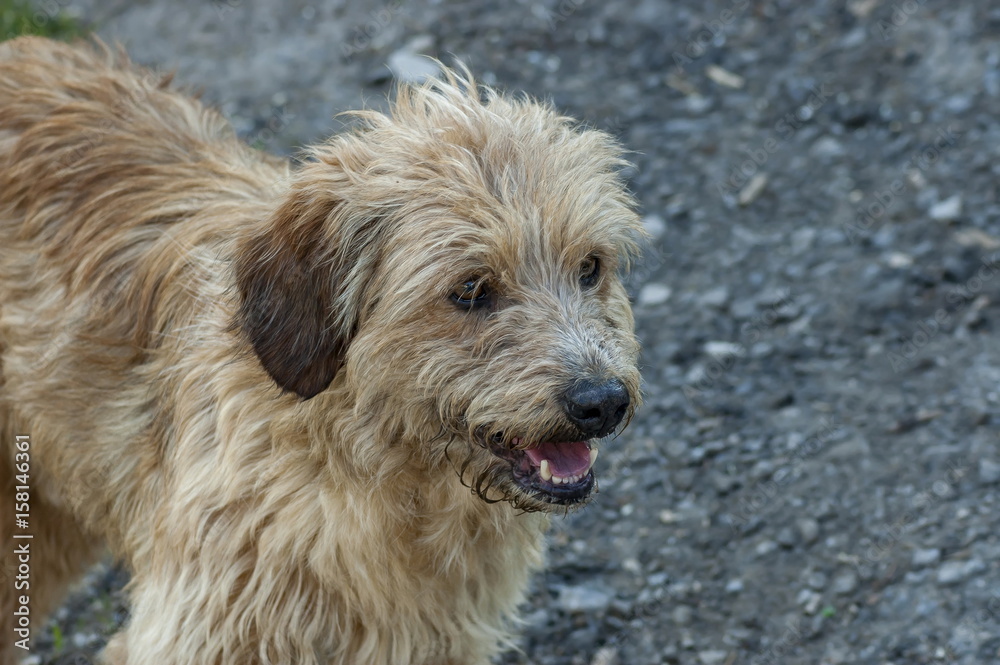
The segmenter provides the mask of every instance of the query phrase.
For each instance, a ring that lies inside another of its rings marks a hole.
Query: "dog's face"
[[[283,387],[309,399],[334,379],[356,398],[355,412],[376,422],[387,440],[418,443],[412,454],[434,468],[455,472],[485,500],[506,500],[527,511],[583,504],[594,490],[597,441],[624,427],[639,402],[638,346],[627,296],[620,279],[644,234],[617,174],[621,151],[607,134],[579,128],[538,103],[503,99],[487,91],[483,102],[463,81],[452,76],[447,82],[401,91],[391,117],[367,113],[365,130],[333,140],[317,152],[266,231],[246,243],[237,258],[237,281],[242,297],[241,324],[266,370]]]

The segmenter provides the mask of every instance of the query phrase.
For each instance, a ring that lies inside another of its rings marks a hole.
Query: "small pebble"
[[[795,532],[789,527],[784,527],[777,533],[777,541],[782,547],[791,548],[796,544],[797,540]]]
[[[962,197],[959,193],[955,195],[937,203],[932,206],[929,211],[929,216],[936,221],[954,221],[961,215],[962,209]]]
[[[937,563],[940,559],[941,553],[940,549],[934,548],[930,548],[928,549],[917,549],[913,552],[911,562],[916,567],[922,567]]]
[[[689,447],[686,441],[679,439],[673,439],[668,441],[665,447],[665,451],[668,457],[675,458],[681,458],[687,455]]]
[[[732,476],[719,472],[711,473],[711,481],[717,492],[721,494],[726,494],[739,485],[739,480]]]
[[[699,303],[703,305],[718,308],[722,307],[729,301],[730,293],[728,288],[724,286],[717,286],[702,293],[698,299]]]
[[[738,202],[740,206],[746,206],[753,202],[763,193],[768,181],[768,177],[762,173],[756,173],[738,194]]]
[[[823,159],[828,159],[842,156],[847,152],[841,143],[832,137],[828,136],[824,136],[817,140],[810,149],[810,153],[814,156]]]
[[[677,522],[680,518],[678,514],[668,509],[663,509],[665,510],[661,510],[658,516],[661,523],[666,524],[672,524]]]
[[[674,623],[681,626],[690,624],[693,616],[693,611],[689,606],[683,605],[678,605],[671,611],[671,616]]]
[[[891,251],[883,258],[888,266],[895,269],[907,268],[913,265],[914,261],[912,257],[904,253],[896,251]]]
[[[987,459],[981,459],[979,465],[978,470],[979,482],[985,485],[991,485],[1000,482],[1000,463]]]
[[[815,614],[818,610],[822,601],[822,596],[816,592],[808,589],[804,589],[797,595],[797,603],[803,607],[804,613],[811,616]]]
[[[637,300],[637,304],[641,306],[651,306],[660,305],[668,301],[673,291],[666,284],[651,283],[643,286],[639,293]]]
[[[608,646],[599,649],[594,655],[591,661],[591,665],[618,665],[619,661],[618,652],[616,648]]]
[[[755,548],[755,553],[759,556],[764,556],[776,550],[778,546],[774,541],[769,540],[765,540],[757,544]]]
[[[742,357],[746,351],[745,347],[741,344],[723,341],[709,341],[704,344],[703,349],[706,354],[715,358],[723,358],[733,356]]]
[[[389,55],[387,64],[394,77],[401,82],[420,83],[428,79],[436,77],[440,72],[439,67],[430,59],[406,49],[401,49]]]
[[[722,665],[726,660],[729,652],[721,650],[706,650],[698,653],[699,662],[703,665]]]
[[[742,88],[745,83],[744,79],[740,76],[722,68],[716,65],[710,65],[705,68],[705,74],[713,81],[726,87],[737,89]]]
[[[803,542],[807,545],[811,545],[818,540],[820,528],[818,523],[815,519],[809,518],[797,520],[796,525]]]
[[[642,570],[640,562],[635,557],[626,557],[621,564],[622,569],[628,572],[636,575],[641,574]]]
[[[666,224],[664,220],[661,216],[654,214],[650,214],[643,217],[642,222],[645,229],[653,239],[657,239],[663,236],[666,231]]]
[[[977,559],[972,559],[965,561],[948,561],[944,563],[939,567],[937,575],[937,582],[941,585],[951,585],[958,584],[972,575],[985,569],[983,562]]]
[[[613,594],[598,588],[579,586],[564,586],[559,589],[558,604],[563,610],[572,613],[585,613],[598,612],[607,608],[613,599]]]
[[[831,589],[835,594],[842,595],[848,595],[857,589],[858,585],[858,578],[855,572],[851,570],[846,570],[839,573],[835,576],[831,585]]]
[[[824,573],[816,571],[809,574],[806,579],[808,586],[817,591],[822,590],[826,586],[828,579]]]
[[[663,572],[659,572],[648,576],[647,581],[648,586],[656,588],[663,587],[669,579],[668,573]]]

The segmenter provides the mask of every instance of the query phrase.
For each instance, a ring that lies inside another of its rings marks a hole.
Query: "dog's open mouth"
[[[521,439],[514,439],[510,448],[499,446],[492,442],[490,448],[493,453],[511,464],[513,479],[517,485],[537,498],[548,503],[567,505],[578,503],[587,499],[595,485],[595,477],[592,468],[598,452],[589,441],[544,442],[521,449]]]

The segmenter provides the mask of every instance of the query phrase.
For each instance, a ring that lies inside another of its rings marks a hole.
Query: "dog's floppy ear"
[[[235,279],[240,298],[236,324],[246,335],[265,370],[281,388],[309,399],[328,387],[343,362],[355,329],[364,287],[371,276],[374,260],[366,256],[378,236],[376,219],[364,220],[347,212],[348,205],[336,192],[344,186],[343,178],[327,171],[329,164],[312,164],[303,169],[297,182],[260,232],[241,243],[235,258]]]

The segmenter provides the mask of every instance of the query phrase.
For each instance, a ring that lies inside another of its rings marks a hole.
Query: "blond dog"
[[[6,553],[0,600],[6,649],[29,611],[35,632],[71,581],[107,548],[131,570],[131,617],[100,656],[111,665],[483,664],[510,641],[512,621],[532,571],[542,564],[547,514],[583,505],[593,493],[597,440],[621,429],[639,402],[638,343],[621,277],[644,234],[619,176],[620,149],[608,135],[579,127],[545,105],[479,88],[466,73],[445,72],[443,80],[399,88],[390,113],[359,112],[358,127],[315,147],[298,169],[242,144],[222,116],[105,48],[24,38],[0,45],[0,432],[0,538]],[[10,664],[21,651],[14,647],[0,659]]]

